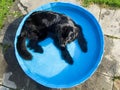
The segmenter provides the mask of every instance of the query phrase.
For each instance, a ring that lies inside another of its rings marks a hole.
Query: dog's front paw
[[[81,36],[79,34],[78,39],[78,43],[81,49],[85,54],[88,50],[87,42],[82,33]]]
[[[72,65],[74,63],[72,58],[67,50],[63,51],[62,52],[62,56],[65,61],[69,64]]]
[[[85,42],[82,42],[81,45],[81,50],[85,53],[88,51],[87,44],[86,40]]]
[[[73,64],[73,60],[71,56],[66,56],[65,59],[65,61],[71,65]]]
[[[43,53],[44,52],[41,46],[40,46],[36,48],[35,47],[34,52],[40,53]]]

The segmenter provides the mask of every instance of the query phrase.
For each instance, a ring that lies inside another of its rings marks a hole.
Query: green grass
[[[9,12],[11,6],[14,1],[15,0],[0,0],[0,30],[3,26],[3,24],[7,16],[7,15]]]
[[[83,2],[84,6],[88,6],[89,4],[94,3],[101,5],[107,5],[107,6],[120,8],[120,0],[83,0]]]

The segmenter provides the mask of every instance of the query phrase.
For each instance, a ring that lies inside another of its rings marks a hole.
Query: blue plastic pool
[[[77,85],[82,83],[86,80],[91,77],[91,76],[95,71],[98,67],[101,61],[103,55],[104,49],[104,41],[103,34],[101,28],[99,24],[93,15],[85,9],[83,7],[79,6],[69,3],[58,2],[54,2],[42,6],[32,11],[24,17],[18,28],[16,35],[14,44],[15,46],[15,53],[18,61],[21,67],[26,74],[31,78],[40,84],[41,84],[48,87],[55,88],[69,88]],[[32,54],[33,55],[33,59],[30,61],[23,60],[19,55],[17,51],[16,46],[17,36],[20,34],[22,26],[29,15],[34,12],[40,10],[49,10],[65,14],[72,18],[76,23],[82,26],[84,35],[87,41],[88,45],[88,51],[87,53],[83,53],[79,47],[77,43],[77,41],[75,41],[71,43],[67,46],[69,51],[71,55],[74,60],[74,64],[72,65],[70,65],[63,60],[62,59],[59,50],[54,46],[53,41],[52,39],[48,38],[46,40],[39,43],[43,48],[44,49],[44,53],[42,54],[38,53],[34,53],[34,52],[28,49]]]

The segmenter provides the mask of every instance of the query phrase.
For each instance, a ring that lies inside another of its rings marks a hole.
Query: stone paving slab
[[[71,88],[67,89],[68,88],[64,89],[59,89],[62,90],[81,90],[81,88],[79,87],[75,87]]]
[[[3,77],[3,73],[4,73],[7,65],[3,57],[2,52],[2,47],[0,45],[0,84],[2,84]]]
[[[3,86],[0,86],[0,90],[10,90],[10,89]]]
[[[120,75],[120,60],[119,62],[120,53],[118,52],[120,49],[119,44],[120,46],[120,39],[115,39],[107,37],[105,37],[105,51],[103,59],[101,64],[99,68],[98,67],[98,71],[106,75],[111,76],[111,77],[116,75]]]
[[[112,81],[111,77],[106,76],[101,74],[97,72],[97,73],[94,74],[91,78],[81,85],[81,90],[112,90],[113,85],[113,81]]]
[[[99,18],[101,9],[98,5],[94,4],[91,5],[86,8],[89,12],[93,14],[97,20],[98,22],[99,20]]]
[[[120,80],[116,80],[114,81],[113,90],[120,90]]]
[[[11,72],[7,72],[5,73],[4,74],[3,80],[2,84],[8,87],[15,89],[17,89],[17,87],[15,83],[16,82],[14,82],[8,79],[14,74]]]
[[[101,10],[100,19],[100,23],[103,29],[104,33],[104,34],[113,36],[118,37],[120,38],[120,10],[115,10],[114,8],[114,10],[102,8]]]
[[[120,39],[113,39],[114,46],[113,47],[111,51],[111,56],[112,60],[116,61],[117,63],[116,62],[116,67],[115,72],[116,70],[115,75],[116,76],[120,76],[120,51],[119,53],[120,49]]]

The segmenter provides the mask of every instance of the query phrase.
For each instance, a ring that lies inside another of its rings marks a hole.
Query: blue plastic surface
[[[80,84],[86,80],[91,77],[91,76],[95,71],[98,67],[101,61],[103,55],[104,49],[104,41],[103,34],[101,28],[99,24],[93,15],[85,9],[83,7],[68,3],[58,2],[54,2],[42,6],[32,11],[27,15],[24,18],[20,24],[17,31],[14,44],[15,46],[15,53],[18,61],[21,67],[26,74],[38,83],[48,87],[55,88],[69,88],[77,85]],[[20,34],[21,30],[22,27],[25,21],[29,16],[32,12],[36,11],[40,11],[38,10],[50,10],[68,15],[70,17],[78,24],[82,26],[84,35],[88,43],[88,51],[87,53],[83,53],[77,43],[77,41],[75,41],[71,43],[67,46],[69,51],[71,55],[74,60],[74,64],[72,65],[70,65],[63,60],[62,59],[59,51],[54,45],[52,39],[48,38],[45,40],[39,43],[43,47],[44,51],[44,53],[42,54],[38,53],[34,53],[34,52],[28,49],[32,54],[33,56],[33,60],[29,61],[23,60],[19,55],[16,48],[17,36]]]

